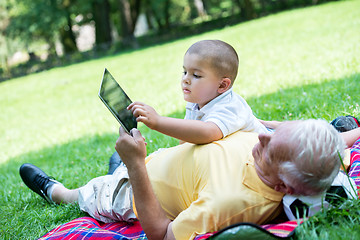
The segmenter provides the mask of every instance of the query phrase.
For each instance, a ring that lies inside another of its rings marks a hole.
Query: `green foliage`
[[[24,43],[28,45],[34,41],[38,41],[39,39],[46,40],[52,39],[57,32],[59,28],[63,26],[66,22],[63,10],[56,5],[56,1],[45,1],[37,0],[29,1],[17,0],[13,0],[11,5],[9,14],[10,16],[10,23],[7,29],[7,33],[9,38],[14,39],[20,38]]]
[[[354,200],[350,201],[346,201],[341,208],[333,208],[326,211],[321,211],[311,218],[305,221],[296,231],[296,239],[339,239],[358,239],[360,236],[360,220],[359,216],[360,212],[360,200]]]
[[[233,89],[245,98],[259,118],[277,120],[320,118],[330,121],[339,115],[351,114],[359,117],[360,47],[359,16],[360,1],[343,1],[309,8],[290,11],[200,35],[112,56],[54,69],[0,83],[0,184],[1,188],[0,206],[3,216],[0,220],[0,236],[4,239],[35,239],[60,224],[84,215],[76,206],[50,206],[28,189],[22,182],[18,173],[19,165],[28,162],[41,166],[45,171],[71,188],[79,187],[95,176],[106,174],[108,159],[114,150],[114,144],[117,138],[118,123],[97,97],[103,69],[108,68],[132,99],[145,102],[154,107],[160,114],[180,118],[184,117],[184,103],[179,86],[182,69],[182,57],[187,48],[196,41],[204,39],[220,39],[230,43],[238,52],[240,59],[239,74]],[[321,222],[312,222],[299,228],[299,239],[330,238],[354,233],[354,240],[360,235],[358,228],[359,201],[353,201],[346,211],[329,212],[318,216]],[[139,126],[148,143],[148,154],[162,147],[169,147],[177,144],[176,140],[150,130],[143,125]],[[328,225],[334,230],[333,235],[329,235]]]
[[[251,0],[247,1],[235,0],[216,1],[212,0],[207,1],[201,0],[204,8],[197,9],[194,0],[149,0],[145,1],[133,0],[124,0],[130,7],[125,15],[131,15],[131,21],[122,17],[120,0],[78,0],[74,1],[64,0],[29,1],[21,0],[7,0],[0,3],[0,13],[0,55],[1,59],[0,72],[6,72],[0,77],[0,81],[7,79],[45,70],[55,66],[64,65],[74,62],[73,60],[82,61],[88,60],[88,56],[101,54],[133,48],[137,48],[139,44],[144,47],[152,44],[200,33],[210,29],[221,28],[246,20],[263,16],[287,9],[312,5],[333,0],[314,1],[310,0],[294,0],[288,1],[278,0],[264,1]],[[95,27],[95,43],[90,52],[79,54],[76,37],[80,32],[79,26],[89,23]],[[5,62],[16,51],[23,51],[47,58],[45,62],[28,60],[28,63],[8,66]],[[137,18],[140,14],[144,14],[150,29],[147,34],[140,39],[134,37],[133,32]],[[56,55],[65,55],[59,61],[54,60]],[[62,51],[55,47],[60,42],[62,46]]]

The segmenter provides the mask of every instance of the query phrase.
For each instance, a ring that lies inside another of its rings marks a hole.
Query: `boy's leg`
[[[116,170],[113,175],[107,175],[98,177],[91,180],[84,186],[80,188],[71,190],[66,188],[60,183],[50,177],[39,168],[31,164],[23,164],[20,168],[20,175],[24,182],[30,189],[38,194],[50,203],[69,203],[78,202],[80,209],[86,212],[93,217],[104,222],[121,221],[132,221],[137,218],[133,210],[132,188],[129,179],[126,167],[121,165]]]
[[[349,115],[345,116],[340,116],[331,121],[331,123],[330,124],[334,126],[336,130],[337,130],[340,132],[344,132],[349,131],[356,128],[360,127],[360,125],[359,121],[356,117]]]
[[[110,175],[112,175],[117,168],[121,165],[125,166],[117,152],[115,151],[111,157],[110,156],[109,163],[109,169],[107,174]]]
[[[66,188],[59,182],[50,177],[44,172],[39,168],[29,163],[25,163],[19,168],[20,175],[24,183],[33,191],[38,194],[43,198],[50,203],[72,203],[77,201],[78,195],[78,189],[70,190]]]
[[[81,210],[87,212],[92,217],[103,222],[124,221],[132,221],[137,218],[133,210],[132,188],[130,184],[126,166],[122,164],[115,170],[114,174],[97,177],[91,180],[85,185],[78,190],[78,203]]]
[[[79,191],[79,189],[68,189],[63,186],[64,185],[59,184],[57,185],[55,185],[51,194],[51,198],[55,203],[60,204],[60,203],[67,204],[74,203],[78,201]]]

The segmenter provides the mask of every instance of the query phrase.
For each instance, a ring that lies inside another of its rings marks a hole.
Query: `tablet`
[[[98,96],[125,130],[129,133],[132,128],[137,128],[137,123],[135,118],[130,110],[127,110],[127,108],[132,102],[124,91],[115,80],[108,70],[105,68]]]

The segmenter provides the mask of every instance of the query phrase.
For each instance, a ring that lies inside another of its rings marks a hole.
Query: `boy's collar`
[[[198,104],[194,104],[192,111],[193,110],[197,110],[201,111],[206,112],[206,110],[209,108],[213,108],[211,107],[217,103],[217,102],[226,97],[233,92],[232,91],[233,88],[230,88],[230,89],[216,97],[209,102],[200,109],[199,110],[199,106]]]

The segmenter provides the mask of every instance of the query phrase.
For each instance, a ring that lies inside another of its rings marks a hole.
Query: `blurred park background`
[[[116,53],[129,49],[139,48],[150,45],[181,38],[213,29],[226,27],[244,21],[265,16],[280,11],[328,2],[328,0],[187,0],[33,0],[0,0],[0,81],[59,66]]]

